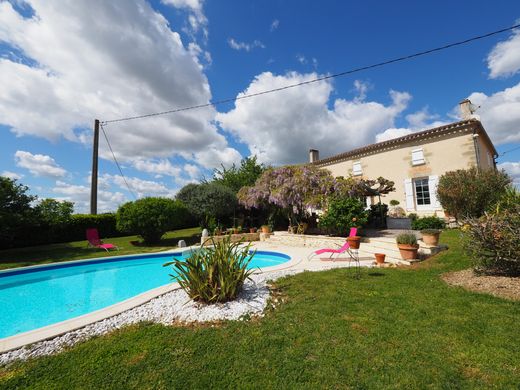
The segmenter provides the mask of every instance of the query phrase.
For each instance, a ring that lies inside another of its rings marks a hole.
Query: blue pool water
[[[178,258],[189,254],[183,253],[158,254],[87,261],[81,263],[55,264],[47,266],[23,270],[12,270],[0,273],[0,338],[6,337],[70,319],[117,303],[154,288],[171,283],[172,267],[163,267],[164,263],[171,261],[174,256]],[[248,268],[267,267],[281,264],[290,260],[290,256],[275,252],[257,251]]]

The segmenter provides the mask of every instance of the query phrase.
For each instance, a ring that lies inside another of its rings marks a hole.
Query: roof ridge
[[[421,138],[428,135],[442,131],[465,127],[472,124],[479,124],[483,131],[482,123],[477,119],[472,118],[464,120],[416,132],[403,136],[371,144],[345,152],[341,153],[313,162],[313,164],[319,165],[331,162],[344,158],[350,157],[367,151],[379,149],[388,145],[396,144],[418,138]]]

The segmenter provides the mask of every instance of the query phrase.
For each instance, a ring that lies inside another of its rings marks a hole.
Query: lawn
[[[173,248],[177,246],[178,240],[184,239],[188,245],[198,243],[199,241],[200,228],[192,228],[169,232],[165,234],[161,242],[153,246],[134,246],[129,242],[140,239],[136,236],[129,236],[105,239],[105,242],[112,243],[119,247],[119,251],[107,251],[87,246],[87,241],[79,241],[73,242],[4,250],[0,250],[0,269],[5,269],[9,268],[64,261],[82,259],[144,253],[157,252]]]
[[[200,388],[431,388],[518,388],[520,384],[520,342],[518,326],[520,318],[520,303],[447,286],[439,277],[444,271],[468,268],[468,259],[463,256],[458,240],[458,231],[443,232],[443,240],[451,249],[413,268],[364,270],[361,280],[353,279],[345,269],[300,274],[277,281],[276,291],[285,301],[274,309],[270,309],[263,318],[244,322],[227,322],[213,326],[180,326],[172,327],[150,324],[128,327],[108,335],[82,343],[64,353],[0,368],[0,388],[101,388],[105,389]]]

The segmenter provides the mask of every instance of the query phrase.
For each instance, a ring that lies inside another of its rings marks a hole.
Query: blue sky
[[[67,4],[56,0],[0,1],[0,145],[0,173],[17,178],[39,196],[73,200],[79,212],[88,210],[92,126],[94,118],[105,120],[199,104],[290,84],[408,54],[513,25],[520,17],[520,3],[475,1],[470,3],[441,1],[354,2],[181,0],[111,2],[82,0]],[[500,153],[520,146],[520,33],[506,33],[482,41],[413,60],[283,92],[211,108],[142,120],[107,124],[106,129],[115,153],[135,193],[139,196],[153,195],[170,196],[185,184],[210,175],[212,168],[237,162],[242,157],[255,153],[262,162],[273,164],[304,162],[310,147],[319,149],[322,157],[381,140],[457,120],[457,103],[468,96],[481,107],[477,112]],[[112,210],[132,197],[121,180],[102,136],[100,147],[100,211]],[[520,149],[500,157],[497,161],[520,183]]]

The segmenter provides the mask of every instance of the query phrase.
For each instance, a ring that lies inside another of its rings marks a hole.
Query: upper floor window
[[[362,175],[362,171],[361,162],[354,162],[352,171],[354,176],[357,176]]]
[[[420,165],[425,163],[423,150],[421,147],[420,149],[416,149],[412,150],[412,165]]]

